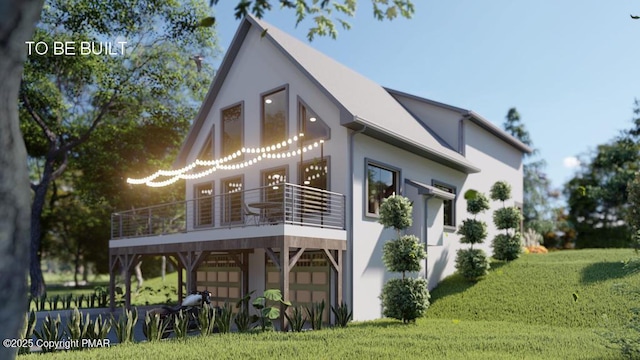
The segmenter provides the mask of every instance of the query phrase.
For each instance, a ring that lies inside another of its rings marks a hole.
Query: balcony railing
[[[115,239],[180,233],[203,230],[284,224],[336,229],[345,229],[345,195],[309,187],[285,183],[253,189],[234,191],[218,195],[209,195],[195,194],[196,199],[153,206],[114,213],[111,219],[111,238]]]

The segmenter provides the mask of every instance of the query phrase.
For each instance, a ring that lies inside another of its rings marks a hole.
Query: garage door
[[[289,277],[289,290],[290,300],[294,306],[309,306],[313,303],[319,303],[324,299],[325,303],[324,320],[328,323],[330,310],[330,267],[325,255],[323,252],[305,252],[300,258],[292,270]],[[273,263],[269,257],[266,257],[266,289],[280,289],[280,274],[278,269]]]
[[[215,306],[223,306],[226,300],[232,305],[235,312],[235,304],[240,298],[241,290],[241,272],[240,268],[236,266],[232,258],[226,255],[209,255],[206,260],[198,267],[196,283],[198,291],[209,290],[212,294],[212,304]]]

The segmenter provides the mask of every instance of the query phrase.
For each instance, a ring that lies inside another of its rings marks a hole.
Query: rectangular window
[[[243,180],[241,176],[225,179],[222,183],[222,190],[224,194],[221,202],[223,218],[222,221],[225,224],[239,223],[243,220],[242,216],[243,196]]]
[[[262,131],[262,146],[270,146],[287,140],[288,109],[287,88],[283,88],[281,89],[262,96],[262,117],[261,121]]]
[[[455,227],[455,212],[454,203],[455,199],[453,200],[443,200],[444,216],[444,226]],[[433,180],[432,185],[441,190],[456,195],[456,188],[452,186],[437,182]]]
[[[366,168],[367,174],[367,183],[366,187],[367,191],[367,213],[371,215],[379,215],[379,208],[383,200],[388,197],[395,194],[399,194],[399,170],[386,167],[373,163],[367,162]]]
[[[238,104],[222,110],[222,157],[228,156],[242,149],[243,145],[243,112],[242,103]]]
[[[266,170],[262,172],[263,199],[266,202],[283,202],[284,189],[284,185],[287,181],[287,167],[281,167],[281,168]]]
[[[196,184],[194,188],[196,202],[196,206],[195,210],[196,214],[195,219],[195,227],[209,226],[213,225],[214,194],[213,183]]]
[[[302,185],[317,188],[324,190],[329,190],[328,182],[329,172],[328,162],[326,158],[324,159],[316,159],[302,163],[299,169],[299,178]]]

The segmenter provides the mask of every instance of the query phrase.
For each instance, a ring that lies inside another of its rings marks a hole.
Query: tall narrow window
[[[212,129],[210,133],[208,135],[203,146],[200,151],[197,158],[200,160],[214,160],[214,130]]]
[[[366,170],[367,172],[367,213],[371,215],[379,215],[379,208],[383,200],[395,194],[399,194],[399,171],[395,170],[372,163],[367,162]]]
[[[241,149],[243,145],[243,117],[242,104],[238,104],[222,110],[222,157],[228,156]]]
[[[444,226],[455,227],[455,215],[454,200],[443,200],[444,220]],[[455,187],[434,181],[433,180],[432,185],[437,188],[444,191],[455,195],[456,191]]]
[[[284,88],[262,96],[262,146],[269,146],[283,141],[287,139],[288,110],[287,89]]]
[[[284,185],[287,181],[287,168],[285,167],[263,171],[262,176],[262,181],[264,201],[269,202],[282,202],[284,193]]]
[[[307,106],[301,101],[299,103],[299,126],[300,132],[304,134],[304,142],[330,139],[330,128],[311,108]]]
[[[223,217],[222,222],[226,224],[237,223],[242,221],[243,181],[242,176],[225,179],[222,183],[223,198],[221,204]]]
[[[196,206],[195,210],[196,214],[195,219],[195,226],[199,227],[206,226],[212,226],[214,217],[213,211],[214,207],[214,194],[213,183],[196,184],[194,189],[196,201],[195,204]]]
[[[329,190],[328,186],[329,168],[327,158],[323,159],[316,159],[305,162],[300,165],[299,174],[301,185],[318,188],[324,190]]]

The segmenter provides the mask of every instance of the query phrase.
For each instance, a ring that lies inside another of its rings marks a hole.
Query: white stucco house
[[[468,216],[463,193],[470,188],[487,193],[494,182],[502,179],[511,183],[516,206],[523,198],[522,158],[532,150],[474,112],[383,87],[268,24],[248,16],[241,23],[180,152],[172,172],[159,173],[136,182],[158,187],[178,180],[186,182],[185,201],[112,214],[112,238],[109,244],[112,294],[114,289],[114,274],[130,270],[145,255],[170,255],[177,266],[186,270],[186,278],[178,281],[189,290],[210,290],[216,303],[233,302],[249,291],[280,288],[286,299],[302,305],[325,299],[331,305],[345,300],[357,321],[381,317],[380,292],[385,281],[395,275],[387,272],[382,261],[382,245],[396,234],[378,224],[378,208],[383,198],[398,193],[414,201],[413,225],[408,232],[417,235],[427,248],[428,257],[419,275],[427,278],[431,289],[454,271],[454,260],[460,245],[455,229]],[[489,211],[480,217],[489,224],[489,240],[496,234]],[[490,253],[490,243],[482,245]]]

